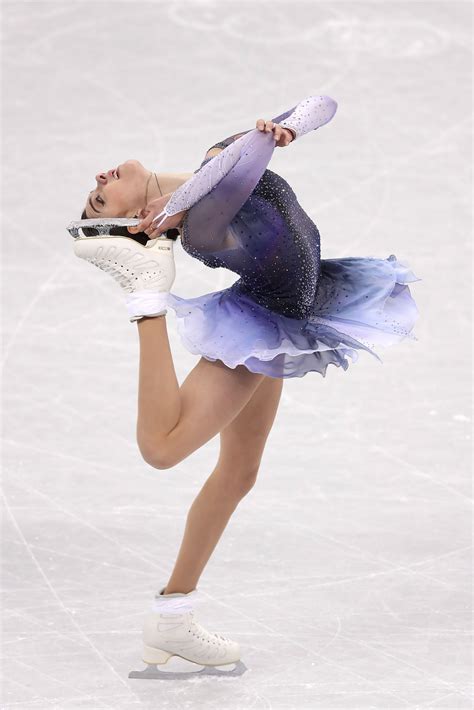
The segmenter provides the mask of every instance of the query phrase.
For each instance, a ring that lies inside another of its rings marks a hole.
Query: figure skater
[[[284,379],[319,372],[324,378],[329,364],[348,370],[348,356],[355,362],[361,349],[381,360],[373,348],[395,344],[406,338],[417,339],[411,331],[419,313],[407,284],[420,279],[392,254],[388,258],[356,257],[321,260],[319,229],[301,207],[289,183],[267,168],[275,147],[285,147],[332,120],[338,105],[331,97],[313,95],[271,120],[258,119],[255,128],[233,135],[211,147],[195,174],[157,176],[136,161],[127,161],[114,170],[96,175],[97,186],[89,195],[82,218],[139,217],[137,227],[117,228],[116,236],[103,236],[95,230],[74,240],[74,253],[110,274],[123,289],[129,320],[137,323],[140,350],[138,396],[137,443],[143,459],[155,469],[170,469],[219,433],[221,446],[217,464],[190,508],[178,557],[168,583],[157,592],[143,627],[143,661],[161,666],[174,655],[205,666],[225,666],[241,659],[238,643],[203,628],[193,617],[198,581],[235,508],[255,483],[264,448],[278,409]],[[187,299],[170,292],[175,276],[173,248],[178,233],[185,251],[211,268],[226,268],[240,276],[230,288]],[[179,336],[191,353],[202,355],[180,387],[177,380],[167,333],[166,313],[169,306],[176,312]]]

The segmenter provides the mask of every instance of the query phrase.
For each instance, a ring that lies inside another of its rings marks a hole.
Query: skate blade
[[[66,227],[70,234],[74,238],[88,238],[86,235],[79,231],[86,227],[96,229],[99,236],[115,236],[110,234],[110,229],[114,227],[137,226],[142,220],[135,218],[116,218],[111,217],[94,219],[96,218],[73,221]]]
[[[171,665],[170,663],[171,659],[166,664],[169,670],[161,670],[157,664],[147,664],[147,667],[142,671],[131,671],[128,676],[129,678],[142,679],[155,679],[166,680],[185,679],[197,676],[211,676],[232,677],[241,676],[247,669],[244,663],[240,660],[234,663],[218,666],[203,666],[198,670],[192,670],[200,665],[184,659],[173,657],[175,662]],[[188,668],[191,670],[184,670]]]
[[[120,236],[111,234],[110,232],[112,228],[119,227],[137,226],[143,220],[136,218],[116,218],[110,217],[108,218],[94,218],[74,221],[70,222],[66,229],[74,239],[81,239],[108,238],[106,237],[116,238]],[[175,242],[180,234],[180,230],[176,228],[170,228],[154,239],[169,239]],[[92,228],[98,233],[94,235],[88,235],[83,232],[84,228]],[[133,235],[131,233],[128,238],[133,239]]]

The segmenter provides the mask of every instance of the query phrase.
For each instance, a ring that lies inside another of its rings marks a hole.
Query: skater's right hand
[[[273,133],[273,136],[276,142],[275,147],[285,147],[293,141],[295,137],[292,130],[283,127],[279,124],[275,123],[270,120],[258,119],[256,123],[256,128],[262,132]]]
[[[179,227],[187,211],[179,212],[165,219],[158,227],[152,224],[153,221],[163,210],[173,193],[169,193],[151,201],[140,211],[139,216],[142,220],[136,227],[127,227],[128,231],[133,234],[140,232],[145,232],[151,240],[170,229]]]

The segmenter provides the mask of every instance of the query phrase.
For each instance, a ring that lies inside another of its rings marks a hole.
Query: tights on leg
[[[177,379],[168,338],[166,316],[138,320],[140,351],[137,434],[138,445],[144,459],[155,468],[171,468],[219,433],[223,427],[230,423],[246,404],[265,375],[250,372],[243,365],[232,369],[227,367],[220,361],[212,362],[202,358],[188,375],[180,388]]]
[[[241,500],[250,492],[256,481],[266,442],[272,428],[279,404],[283,386],[283,379],[266,377],[259,386],[247,404],[239,414],[220,434],[220,451],[218,463],[191,506],[188,514],[183,538],[176,563],[166,588],[166,593],[180,592],[187,593],[196,587],[201,574],[232,514]]]

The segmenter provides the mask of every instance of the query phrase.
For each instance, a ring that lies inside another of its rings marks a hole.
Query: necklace
[[[148,203],[148,191],[149,183],[153,173],[151,171],[147,181],[146,186],[145,199],[145,203],[144,207],[146,208],[146,206]]]
[[[163,196],[161,189],[159,185],[158,179],[156,173],[153,173],[154,176],[159,190],[160,191],[160,195]]]
[[[146,186],[145,197],[145,208],[148,203],[148,195],[149,183],[152,176],[152,175],[155,177],[156,183],[160,192],[160,195],[163,196],[163,194],[159,185],[158,179],[155,172],[150,172],[150,174],[147,180]]]
[[[150,174],[147,180],[146,186],[145,197],[145,209],[148,202],[148,195],[149,183],[152,176],[152,174],[155,178],[156,183],[160,192],[160,195],[163,196],[162,190],[161,189],[159,185],[158,179],[155,172],[150,172]],[[178,230],[179,232],[180,234],[180,230]]]

